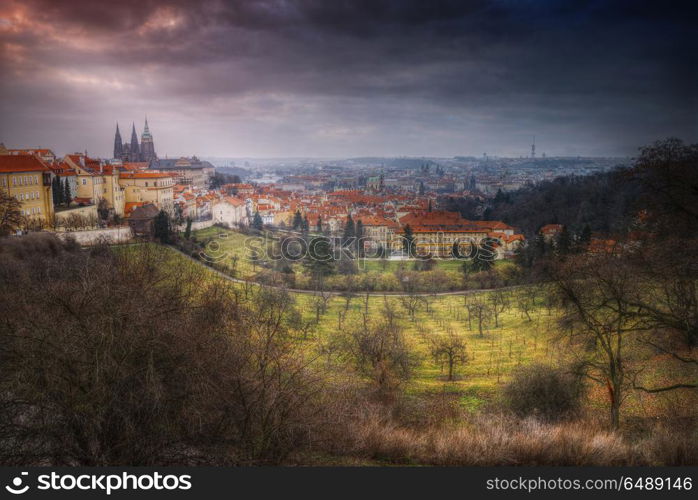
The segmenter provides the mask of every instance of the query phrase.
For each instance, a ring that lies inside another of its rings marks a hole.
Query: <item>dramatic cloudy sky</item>
[[[139,132],[147,112],[158,154],[243,157],[397,155],[527,154],[533,134],[539,150],[552,154],[633,155],[639,146],[670,135],[696,142],[698,131],[696,16],[674,2],[475,0],[444,1],[376,0],[215,0],[202,2],[145,0],[0,0],[0,140],[10,147],[45,146],[62,153],[87,149],[91,154],[110,156],[116,121],[127,139],[134,120]]]

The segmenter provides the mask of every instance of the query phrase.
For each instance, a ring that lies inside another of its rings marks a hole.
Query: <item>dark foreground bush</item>
[[[173,251],[154,245],[85,251],[48,235],[0,241],[0,464],[94,465],[217,464],[278,463],[322,433],[321,398],[327,397],[320,377],[298,349],[290,319],[293,315],[293,299],[281,291],[259,289],[242,291],[212,277],[203,267],[173,259]]]
[[[579,410],[581,399],[581,385],[579,379],[560,370],[546,365],[537,364],[518,369],[504,389],[504,397],[506,406],[516,415],[522,417],[532,416],[547,421],[558,421],[572,416]]]

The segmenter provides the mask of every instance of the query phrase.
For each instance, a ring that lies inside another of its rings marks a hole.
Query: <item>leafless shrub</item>
[[[518,416],[525,417],[532,416],[548,421],[556,421],[572,417],[578,412],[581,404],[582,389],[579,378],[563,371],[549,366],[537,364],[519,368],[504,389],[504,398],[509,409]]]
[[[321,432],[321,377],[291,339],[293,302],[285,293],[257,288],[244,303],[227,283],[206,279],[199,268],[172,265],[167,249],[149,245],[112,251],[107,248],[82,252],[51,238],[30,237],[0,244],[0,277],[0,364],[4,373],[0,385],[0,462],[5,464],[132,465],[202,463],[277,463],[309,442],[312,427]]]

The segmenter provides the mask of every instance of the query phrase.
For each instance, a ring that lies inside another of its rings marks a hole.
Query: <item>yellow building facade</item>
[[[174,202],[174,193],[173,188],[175,184],[175,179],[172,175],[167,173],[147,172],[128,172],[122,173],[119,179],[119,185],[123,190],[126,203],[152,203],[158,208],[169,212],[173,212]]]
[[[21,203],[21,213],[30,222],[35,222],[46,226],[52,221],[54,212],[53,201],[51,189],[52,174],[49,168],[38,158],[32,155],[0,155],[0,189],[13,196]]]
[[[82,155],[67,155],[63,161],[76,172],[76,198],[98,205],[103,198],[117,216],[123,216],[126,199],[125,193],[119,182],[120,174],[119,169],[112,165],[106,165],[97,160],[93,160]]]

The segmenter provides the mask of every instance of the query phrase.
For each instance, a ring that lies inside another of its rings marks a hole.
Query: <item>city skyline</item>
[[[115,124],[127,125],[147,115],[161,156],[196,155],[221,158],[380,157],[527,156],[534,135],[539,156],[636,156],[639,147],[670,135],[692,142],[697,136],[695,40],[691,35],[692,18],[678,6],[659,6],[642,2],[590,2],[575,4],[491,2],[352,2],[348,3],[255,1],[237,2],[203,2],[195,9],[185,2],[121,2],[101,4],[79,0],[61,2],[0,0],[0,64],[8,76],[1,81],[0,140],[12,147],[49,147],[63,153],[87,149],[96,156],[111,157]]]

